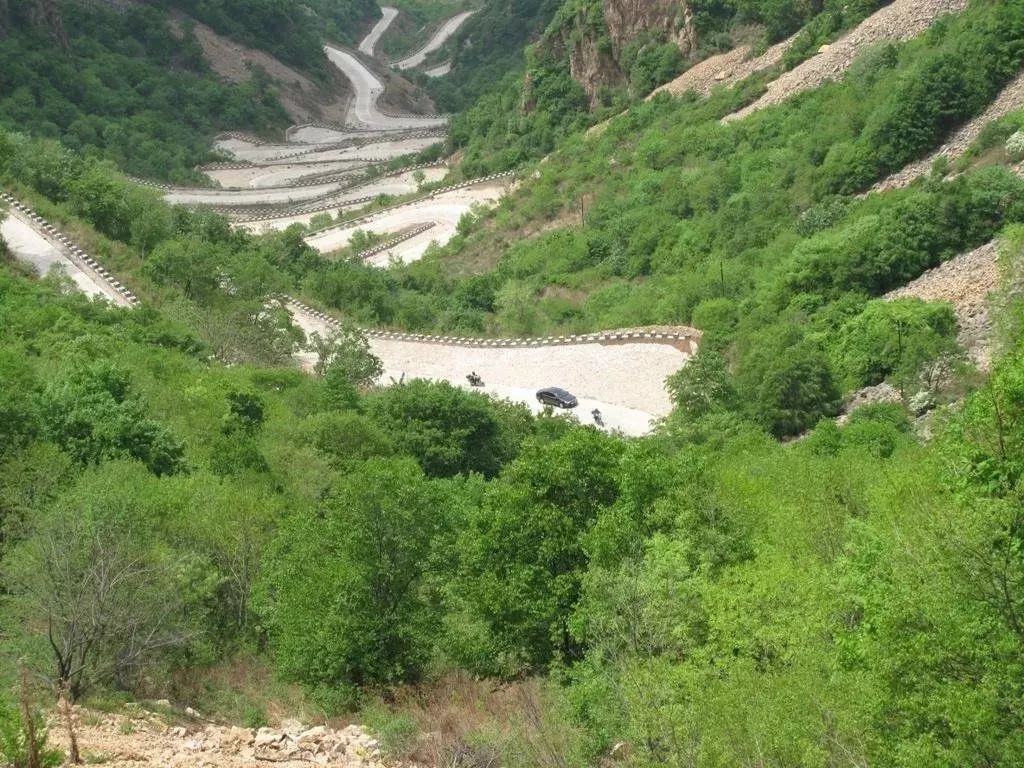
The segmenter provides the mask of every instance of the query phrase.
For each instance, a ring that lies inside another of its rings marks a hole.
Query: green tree
[[[478,472],[488,477],[496,475],[505,463],[514,458],[525,435],[530,429],[529,423],[517,417],[523,409],[515,407],[504,410],[494,407],[486,395],[462,390],[444,382],[415,380],[389,387],[373,394],[367,405],[367,413],[376,424],[393,437],[397,449],[416,458],[427,475],[433,477],[447,477],[462,473]]]
[[[724,356],[712,349],[703,348],[678,371],[667,378],[666,385],[677,411],[688,419],[698,419],[717,409],[730,410],[736,406],[737,397]]]
[[[812,344],[806,344],[787,351],[770,367],[758,393],[763,422],[778,436],[796,434],[812,426],[822,416],[834,415],[838,411],[839,395],[828,362],[821,350]]]
[[[201,630],[201,606],[211,588],[203,563],[192,553],[176,552],[166,545],[159,527],[160,510],[166,507],[158,483],[139,463],[111,462],[87,474],[51,507],[36,514],[27,536],[2,564],[10,599],[6,607],[8,619],[27,627],[41,659],[48,655],[50,661],[38,670],[77,698],[93,684],[115,684],[129,689],[165,655],[188,646]]]
[[[450,505],[410,459],[371,459],[337,481],[318,512],[300,513],[287,523],[273,549],[263,587],[263,613],[275,658],[285,676],[312,686],[345,686],[396,682],[415,678],[422,672],[436,622],[436,613],[422,587],[432,540],[446,527],[445,509]]]
[[[332,380],[343,382],[354,388],[364,388],[373,385],[383,372],[382,362],[372,351],[366,333],[356,326],[347,324],[331,330],[325,337],[314,331],[309,337],[309,348],[316,356],[315,372],[322,376],[330,374]]]
[[[155,475],[171,474],[184,470],[185,464],[182,446],[166,427],[148,416],[144,401],[132,392],[128,372],[122,368],[101,361],[75,369],[61,379],[53,380],[36,398],[42,436],[58,445],[82,464],[96,464],[113,458],[132,458],[144,463]]]
[[[465,648],[468,659],[487,659],[488,667],[477,671],[508,674],[541,667],[555,660],[570,661],[578,657],[581,649],[569,633],[569,617],[580,595],[580,580],[587,561],[582,540],[602,510],[613,504],[618,496],[617,467],[623,447],[619,442],[593,430],[577,428],[549,445],[531,444],[488,489],[457,544],[460,557],[459,575],[453,590],[472,623],[483,626],[483,637],[476,639],[488,650]]]

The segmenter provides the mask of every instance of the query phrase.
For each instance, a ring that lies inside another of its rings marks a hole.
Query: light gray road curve
[[[398,9],[386,6],[381,6],[382,17],[359,45],[359,51],[373,57],[376,46],[384,33],[390,26],[398,14]]]
[[[444,76],[450,73],[452,69],[452,62],[450,61],[431,68],[425,69],[424,73],[430,77],[435,78]]]
[[[384,86],[380,79],[375,75],[352,53],[329,46],[325,46],[325,51],[329,60],[342,71],[352,84],[354,93],[348,116],[349,123],[361,127],[379,130],[423,128],[442,126],[447,124],[447,118],[429,118],[415,117],[396,118],[383,113],[376,106],[377,99],[383,91]]]
[[[370,336],[371,351],[382,360],[385,369],[379,383],[386,384],[391,380],[419,378],[446,382],[469,389],[465,377],[471,370],[479,373],[485,382],[484,392],[495,397],[522,402],[536,412],[542,410],[535,397],[537,388],[556,385],[566,387],[579,397],[579,405],[567,414],[587,424],[593,423],[591,410],[597,407],[602,413],[605,427],[634,436],[646,434],[652,429],[654,421],[670,413],[672,404],[663,381],[686,363],[688,356],[670,344],[617,344],[584,343],[572,345],[507,348],[481,348]],[[287,306],[297,324],[307,335],[316,332],[326,336],[332,328],[321,318],[290,301]],[[296,356],[303,367],[311,370],[316,362],[316,354],[307,351]]]
[[[360,230],[386,235],[431,221],[437,225],[424,233],[401,243],[388,251],[373,257],[372,263],[385,267],[392,255],[405,263],[420,259],[431,243],[445,244],[455,235],[460,219],[476,205],[492,205],[507,191],[508,181],[496,180],[442,193],[386,211],[373,214],[368,218],[355,223],[343,225],[308,236],[306,242],[321,253],[328,253],[345,247],[356,232]]]
[[[432,37],[425,46],[413,54],[392,64],[393,69],[404,70],[414,68],[422,65],[428,55],[432,52],[442,47],[447,41],[461,26],[465,21],[475,13],[474,11],[467,11],[459,14],[446,21]]]
[[[0,225],[0,232],[11,251],[17,259],[31,265],[41,275],[45,275],[54,267],[63,270],[81,292],[91,297],[100,297],[119,306],[129,306],[129,301],[101,277],[75,263],[64,250],[39,232],[28,222],[13,212],[9,212]]]

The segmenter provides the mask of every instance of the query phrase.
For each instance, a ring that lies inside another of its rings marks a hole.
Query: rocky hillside
[[[754,50],[778,42],[804,27],[786,65],[792,66],[845,27],[849,27],[890,0],[827,1],[807,4],[796,0],[758,0],[705,3],[698,0],[567,0],[560,8],[536,50],[532,76],[527,78],[528,87],[541,74],[568,74],[585,93],[591,108],[616,104],[643,95],[708,56],[746,43]]]
[[[102,763],[112,768],[129,768],[140,764],[180,768],[215,766],[219,768],[240,768],[266,762],[288,768],[316,765],[338,768],[384,768],[378,741],[355,724],[336,730],[322,725],[305,726],[296,720],[283,720],[278,727],[245,728],[204,723],[194,716],[184,723],[178,716],[168,718],[165,706],[160,712],[150,711],[136,704],[128,704],[121,712],[106,714],[74,706],[73,717],[76,740],[83,760],[88,763]],[[50,733],[55,746],[68,753],[67,731],[63,720],[55,716]]]
[[[566,3],[541,44],[554,58],[567,59],[571,76],[586,92],[592,105],[608,100],[609,90],[634,84],[641,89],[652,80],[677,71],[683,59],[693,54],[697,46],[697,31],[693,11],[686,0],[655,0],[648,2],[633,0],[586,1]]]

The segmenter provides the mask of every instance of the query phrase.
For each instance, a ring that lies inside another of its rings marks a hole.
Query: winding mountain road
[[[447,125],[447,118],[394,117],[381,112],[377,107],[377,100],[384,88],[382,81],[374,74],[352,53],[329,46],[324,47],[327,57],[351,82],[354,92],[348,118],[350,124],[359,127],[380,130],[392,130],[400,128],[427,128]]]
[[[396,117],[381,112],[376,105],[384,83],[354,53],[326,46],[325,55],[350,80],[354,92],[345,128],[313,124],[292,128],[286,144],[264,144],[235,136],[223,139],[218,146],[239,163],[210,169],[208,175],[223,185],[223,189],[171,189],[164,196],[173,203],[233,208],[237,226],[257,232],[284,228],[295,223],[307,224],[317,212],[360,206],[369,196],[412,193],[419,186],[412,170],[381,176],[354,187],[350,185],[374,162],[416,152],[438,141],[437,137],[411,137],[394,132],[446,126],[446,118]],[[369,333],[371,349],[385,364],[380,384],[417,377],[469,388],[464,376],[473,369],[483,377],[486,394],[527,404],[535,412],[542,410],[535,393],[543,386],[564,386],[578,396],[580,405],[567,414],[585,423],[593,423],[592,409],[600,409],[605,428],[633,436],[645,434],[672,409],[663,381],[687,362],[686,346],[668,341],[587,341],[509,346],[475,346],[453,341],[386,338],[383,334]],[[307,236],[307,243],[325,254],[346,246],[357,229],[387,235],[430,223],[431,228],[366,260],[384,268],[393,258],[407,262],[421,258],[432,242],[446,243],[456,232],[460,219],[476,205],[491,205],[507,192],[512,179],[497,178],[446,191]],[[397,68],[406,69],[421,64],[429,52],[441,46],[471,14],[467,12],[447,21],[424,49],[398,63]],[[329,333],[331,323],[301,305],[289,304],[295,323],[307,333]],[[359,47],[364,56],[372,51],[394,17],[385,9],[385,15]],[[281,206],[281,215],[259,220],[245,220],[262,206]],[[448,172],[446,167],[422,168],[425,182],[441,181]],[[297,361],[310,370],[316,361],[312,352],[298,353]],[[90,292],[102,291],[83,278],[80,288]],[[344,143],[376,136],[380,140],[349,146]]]
[[[423,64],[427,56],[434,51],[440,48],[455,34],[465,21],[473,15],[476,11],[467,11],[458,14],[444,23],[424,46],[416,52],[392,64],[392,69],[405,70],[417,67]]]
[[[373,56],[375,51],[376,46],[384,33],[390,26],[399,13],[398,9],[386,6],[381,6],[381,10],[383,15],[370,32],[361,42],[358,47],[359,51],[369,56]]]
[[[536,390],[545,386],[563,386],[577,395],[580,405],[566,413],[586,424],[593,424],[592,409],[601,410],[605,428],[633,436],[644,435],[652,429],[654,421],[669,414],[672,405],[664,386],[664,379],[684,365],[689,356],[669,343],[604,344],[596,342],[550,346],[499,348],[473,347],[439,343],[381,338],[370,334],[370,350],[385,363],[380,383],[417,378],[448,382],[455,386],[470,389],[464,376],[475,370],[486,384],[479,390],[496,397],[524,403],[536,414],[543,409],[536,399]],[[287,306],[296,324],[306,333],[330,334],[331,326],[296,303],[290,301]],[[305,352],[296,356],[302,366],[310,371],[317,362],[315,353]]]
[[[73,260],[68,252],[15,212],[10,210],[0,225],[0,235],[16,258],[31,265],[40,276],[45,276],[54,268],[64,272],[73,282],[79,291],[91,297],[99,297],[119,306],[130,306],[129,302],[98,274]]]
[[[330,253],[346,246],[356,231],[362,230],[383,235],[396,232],[415,225],[433,222],[437,226],[402,243],[368,260],[378,266],[387,266],[392,256],[404,262],[411,262],[420,259],[432,242],[445,243],[456,233],[459,220],[475,206],[495,203],[507,190],[508,180],[503,179],[437,194],[425,199],[383,212],[349,225],[343,225],[308,236],[306,242],[321,253]]]

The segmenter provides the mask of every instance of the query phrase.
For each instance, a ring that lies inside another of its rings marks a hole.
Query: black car
[[[578,401],[576,397],[564,389],[556,387],[549,387],[538,391],[536,396],[539,403],[561,408],[573,408],[578,405]]]

